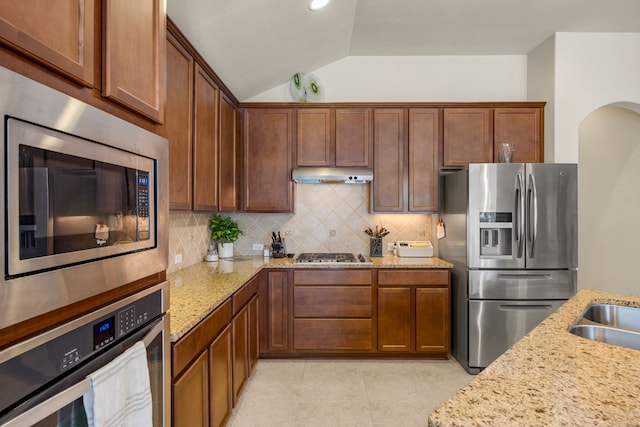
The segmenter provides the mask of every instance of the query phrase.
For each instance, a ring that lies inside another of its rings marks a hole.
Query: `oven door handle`
[[[67,389],[51,397],[29,410],[19,415],[2,425],[1,427],[16,427],[34,424],[49,416],[53,413],[77,400],[90,391],[91,383],[89,378],[85,378]],[[156,337],[162,332],[165,325],[163,321],[159,322],[141,339],[147,349]]]

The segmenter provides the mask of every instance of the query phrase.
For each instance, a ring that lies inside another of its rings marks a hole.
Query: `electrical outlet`
[[[331,237],[335,237],[336,235],[336,230],[331,229],[330,231],[329,229],[329,236]]]
[[[262,251],[264,249],[264,245],[260,243],[254,243],[252,249],[255,251]]]
[[[388,242],[387,245],[387,251],[391,252],[392,250],[393,252],[394,248],[395,244],[391,242]]]
[[[174,258],[174,263],[176,264],[180,264],[182,261],[182,254],[180,253],[178,254],[176,254]]]

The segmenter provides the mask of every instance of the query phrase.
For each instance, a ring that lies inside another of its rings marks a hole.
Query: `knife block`
[[[370,257],[383,257],[382,246],[382,238],[380,237],[371,237],[370,240]]]

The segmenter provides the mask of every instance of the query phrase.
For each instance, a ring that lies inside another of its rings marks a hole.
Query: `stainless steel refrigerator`
[[[577,164],[552,164],[492,163],[488,164],[472,164],[463,170],[441,175],[441,207],[439,215],[445,226],[445,236],[438,243],[440,257],[453,263],[452,278],[452,355],[471,373],[478,373],[532,329],[575,293],[577,281]]]

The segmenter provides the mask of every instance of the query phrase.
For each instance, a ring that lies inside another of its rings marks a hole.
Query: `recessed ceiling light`
[[[312,10],[318,10],[325,7],[329,2],[331,0],[310,0],[309,4],[309,8]]]

